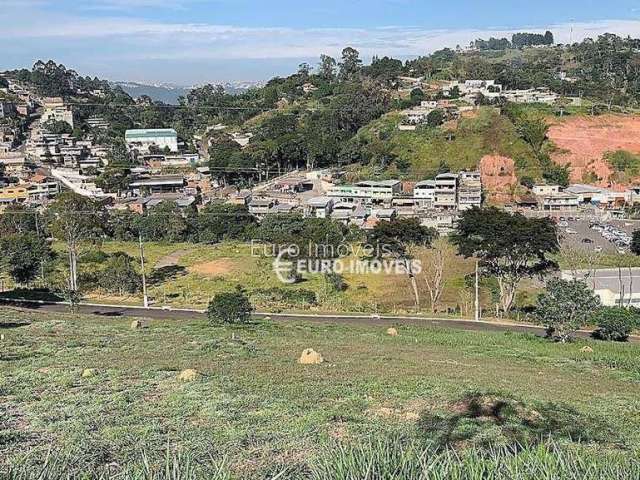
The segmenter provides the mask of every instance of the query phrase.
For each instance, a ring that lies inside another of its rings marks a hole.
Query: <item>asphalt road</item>
[[[339,324],[380,327],[385,328],[392,326],[406,326],[443,327],[469,331],[504,332],[510,331],[544,336],[545,332],[543,328],[531,325],[516,324],[458,319],[446,319],[393,316],[383,316],[379,317],[352,315],[322,315],[300,314],[256,313],[255,318],[261,318],[268,317],[277,322],[306,322],[320,324]],[[139,308],[91,305],[82,305],[77,308],[79,313],[103,316],[107,318],[129,317],[138,318],[146,318],[172,321],[202,319],[206,318],[205,313],[196,311],[151,309],[147,310]],[[23,302],[0,299],[0,305],[32,311],[53,312],[63,312],[68,313],[68,308],[65,304]],[[590,336],[590,331],[578,332],[578,336],[586,338]],[[633,342],[640,339],[633,338]]]

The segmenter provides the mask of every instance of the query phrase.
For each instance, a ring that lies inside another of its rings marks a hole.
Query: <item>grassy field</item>
[[[249,292],[256,307],[260,309],[288,311],[307,310],[330,312],[357,312],[414,313],[414,298],[407,275],[364,274],[343,274],[347,289],[340,291],[332,290],[321,274],[305,275],[302,282],[292,285],[286,285],[280,282],[273,271],[273,258],[266,256],[253,256],[250,244],[228,243],[213,245],[185,243],[181,244],[168,244],[149,242],[145,244],[145,270],[147,275],[149,296],[156,305],[204,308],[216,293],[234,290],[239,284]],[[445,288],[440,309],[445,310],[461,306],[460,288],[464,287],[465,277],[474,271],[474,261],[456,257],[447,270],[445,277]],[[121,297],[98,290],[90,290],[85,293],[85,300],[105,303],[142,304],[142,294]],[[137,261],[139,257],[139,243],[110,241],[102,244],[98,249],[107,254],[125,252]],[[91,253],[81,258],[80,272],[90,272],[99,269],[101,265],[93,259],[98,256]],[[63,244],[56,244],[55,248],[60,254],[56,269],[61,277],[66,269]],[[419,275],[418,284],[425,312],[429,310],[427,285]],[[482,298],[489,310],[490,292],[483,287]],[[316,298],[311,304],[301,292],[311,292]],[[14,286],[6,277],[3,284],[9,289]],[[259,254],[260,248],[253,253]]]
[[[203,478],[267,478],[284,470],[290,473],[279,478],[364,478],[338,474],[349,465],[355,469],[359,453],[348,449],[397,438],[407,448],[454,448],[459,452],[486,452],[490,445],[506,449],[511,462],[518,462],[513,449],[522,442],[534,445],[548,436],[563,449],[578,448],[618,457],[623,465],[640,450],[640,346],[582,341],[566,345],[554,344],[526,334],[484,333],[415,327],[399,327],[399,337],[388,337],[382,327],[265,322],[242,327],[211,326],[205,322],[150,321],[144,330],[130,330],[130,319],[0,310],[1,354],[0,359],[0,463],[17,465],[12,478],[31,478],[20,474],[26,466],[40,463],[50,449],[57,457],[71,458],[75,472],[124,471],[133,466],[162,464],[167,454],[209,474]],[[313,348],[326,358],[322,365],[303,366],[296,362],[304,348]],[[191,382],[179,381],[178,374],[185,369],[197,369],[198,376]],[[224,477],[212,475],[224,463]],[[587,344],[593,348],[592,354],[580,351]],[[344,465],[331,463],[336,456]]]
[[[252,296],[252,300],[258,309],[273,311],[366,312],[415,314],[414,299],[409,279],[404,275],[345,274],[346,291],[332,291],[321,275],[306,275],[302,282],[294,285],[283,285],[273,272],[272,258],[252,256],[250,244],[226,243],[215,245],[193,244],[167,244],[150,242],[145,244],[146,271],[150,298],[157,305],[204,308],[215,294],[232,290],[241,284]],[[445,271],[445,287],[438,311],[442,314],[455,311],[453,315],[469,317],[472,313],[472,278],[475,267],[474,260],[453,256]],[[555,258],[561,269],[620,267],[640,267],[640,258],[636,256],[589,252],[572,249],[564,251]],[[522,282],[516,304],[521,307],[532,305],[545,284],[538,279],[527,279]],[[85,300],[103,303],[142,304],[142,295],[120,297],[97,290],[86,292]],[[483,278],[480,289],[482,306],[488,317],[492,314],[497,286],[493,280]],[[106,253],[125,252],[137,260],[139,253],[138,243],[109,241],[102,244],[99,249]],[[422,302],[422,313],[429,313],[428,289],[422,274],[418,275],[418,286]],[[57,270],[61,273],[65,269],[62,245],[56,244],[56,250],[61,253]],[[98,264],[83,260],[80,271],[88,271],[99,268]],[[313,292],[316,302],[310,303],[298,292]],[[428,251],[419,251],[416,255],[425,265],[428,260]],[[7,289],[12,287],[12,282],[6,278],[2,281]],[[16,295],[25,295],[19,291]]]

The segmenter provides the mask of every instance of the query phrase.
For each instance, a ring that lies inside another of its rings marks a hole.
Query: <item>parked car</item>
[[[570,235],[574,235],[578,233],[578,232],[572,229],[568,228],[566,229],[566,233]]]
[[[569,226],[567,222],[565,221],[561,221],[558,225],[559,227],[564,228],[568,227]]]
[[[603,248],[599,246],[597,246],[596,248],[595,246],[594,252],[597,253],[601,253],[603,250]]]
[[[594,243],[593,240],[592,240],[588,238],[584,238],[583,240],[582,238],[582,243],[587,244],[592,244]]]

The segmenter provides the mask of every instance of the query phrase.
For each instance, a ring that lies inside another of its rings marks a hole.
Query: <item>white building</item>
[[[383,181],[365,181],[359,182],[354,185],[340,185],[334,186],[328,191],[327,196],[338,199],[341,202],[370,204],[375,203],[379,204],[384,203],[389,204],[393,200],[394,196],[400,193],[402,185],[399,180],[387,180]]]
[[[426,208],[430,208],[434,205],[436,196],[436,180],[426,180],[417,183],[414,187],[414,197],[418,206]]]
[[[534,195],[539,196],[551,195],[560,193],[560,185],[534,185],[532,190]]]
[[[134,129],[132,130],[127,130],[125,134],[125,139],[128,146],[133,149],[135,148],[144,152],[148,152],[150,147],[155,146],[162,150],[167,148],[172,152],[178,152],[177,132],[173,129]]]
[[[327,197],[316,197],[310,199],[306,202],[305,209],[305,215],[310,217],[323,218],[329,218],[332,212],[334,204],[334,199]]]
[[[438,209],[448,210],[457,209],[458,189],[458,174],[446,173],[437,176],[435,180],[436,184],[435,193],[435,198],[434,207]]]
[[[50,121],[66,122],[68,124],[73,128],[74,124],[73,112],[69,106],[65,105],[64,100],[58,97],[53,97],[51,98],[45,98],[43,101],[44,111],[41,118],[41,123],[46,123]]]
[[[474,207],[480,207],[482,203],[482,190],[481,175],[479,171],[466,171],[459,174],[458,197],[458,210],[463,211],[468,210]]]

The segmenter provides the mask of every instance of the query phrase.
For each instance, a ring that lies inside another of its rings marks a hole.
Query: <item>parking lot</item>
[[[577,248],[594,251],[601,251],[607,253],[628,253],[632,234],[636,229],[640,229],[640,222],[615,220],[604,221],[587,219],[581,219],[574,217],[566,216],[568,217],[556,217],[558,230],[561,235],[561,243],[572,248]]]

